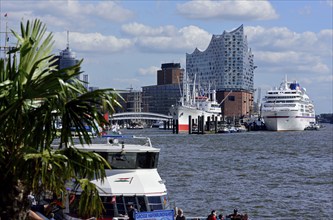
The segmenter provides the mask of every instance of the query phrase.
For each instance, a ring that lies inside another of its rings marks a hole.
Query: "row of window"
[[[167,196],[148,196],[150,197],[142,196],[100,196],[105,209],[103,213],[103,218],[110,218],[123,216],[128,215],[129,210],[128,209],[128,204],[132,204],[135,209],[139,212],[162,210],[166,209],[168,204],[167,200]],[[77,213],[77,209],[80,197],[81,196],[76,196],[74,202],[70,206],[70,214],[75,217]]]

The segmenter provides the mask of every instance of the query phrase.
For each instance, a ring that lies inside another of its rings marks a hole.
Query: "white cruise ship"
[[[312,102],[306,92],[305,88],[301,88],[298,82],[288,82],[286,78],[281,84],[279,88],[277,88],[267,91],[262,103],[261,110],[261,114],[264,120],[267,129],[274,131],[280,131],[303,130],[311,124],[309,123],[315,123],[315,115],[314,106]]]

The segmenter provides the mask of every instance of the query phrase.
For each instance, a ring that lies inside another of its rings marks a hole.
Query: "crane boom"
[[[232,89],[226,96],[219,104],[220,106],[232,92]]]

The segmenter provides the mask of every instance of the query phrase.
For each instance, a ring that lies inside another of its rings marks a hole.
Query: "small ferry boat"
[[[127,205],[131,204],[140,212],[146,212],[171,209],[169,205],[167,190],[165,185],[165,181],[161,179],[157,169],[160,149],[152,147],[151,140],[147,137],[125,136],[118,136],[112,135],[103,137],[107,140],[105,144],[75,145],[74,147],[82,151],[89,151],[98,153],[106,159],[112,168],[105,170],[107,176],[103,181],[96,179],[92,181],[98,188],[100,197],[103,202],[105,210],[101,219],[112,219],[116,218],[120,219],[125,218],[128,214]],[[77,214],[74,207],[69,206],[69,210],[66,214],[67,219],[78,219]],[[75,196],[78,200],[80,196],[80,190],[75,192]]]
[[[305,88],[301,88],[299,83],[295,81],[293,82],[289,82],[286,77],[285,79],[281,84],[279,88],[272,89],[267,92],[263,101],[261,112],[265,125],[268,130],[279,131],[291,131],[289,130],[299,131],[303,130],[311,124],[315,122],[315,113],[314,106],[312,102],[306,92]]]

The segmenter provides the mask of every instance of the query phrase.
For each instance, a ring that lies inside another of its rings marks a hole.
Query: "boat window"
[[[126,207],[123,199],[125,198],[122,196],[117,196],[116,199],[116,204],[118,215],[125,215],[126,213]]]
[[[148,211],[147,206],[145,201],[145,197],[143,196],[139,196],[137,197],[138,201],[138,205],[139,203],[138,207],[138,211],[140,212],[144,212]]]
[[[132,204],[134,208],[141,212],[146,211],[147,211],[147,207],[144,196],[117,196],[116,199],[117,215],[123,215],[127,214],[128,210],[127,209],[128,204]]]
[[[125,152],[121,153],[109,153],[108,156],[108,161],[112,169],[131,169],[135,168],[136,164],[136,153],[128,152]]]
[[[152,211],[157,210],[161,210],[163,209],[163,205],[162,202],[161,197],[157,196],[153,196],[151,197],[147,197],[148,199],[148,204],[151,210]]]
[[[141,153],[127,152],[126,151],[122,153],[101,153],[99,154],[108,161],[112,169],[131,169],[146,168],[144,169],[151,168],[157,168],[158,164],[158,160],[159,154],[158,152],[145,152]]]
[[[158,153],[152,152],[147,152],[143,153],[138,153],[137,156],[137,168],[157,168],[158,158]]]
[[[101,196],[101,200],[103,204],[104,208],[103,215],[105,218],[110,218],[114,217],[114,211],[115,213],[114,204],[116,203],[115,198],[116,200],[115,196],[114,198],[110,196],[106,197],[107,196]]]
[[[139,209],[138,208],[136,200],[136,197],[134,196],[124,196],[124,199],[126,207],[127,207],[128,204],[132,204],[135,209]]]

